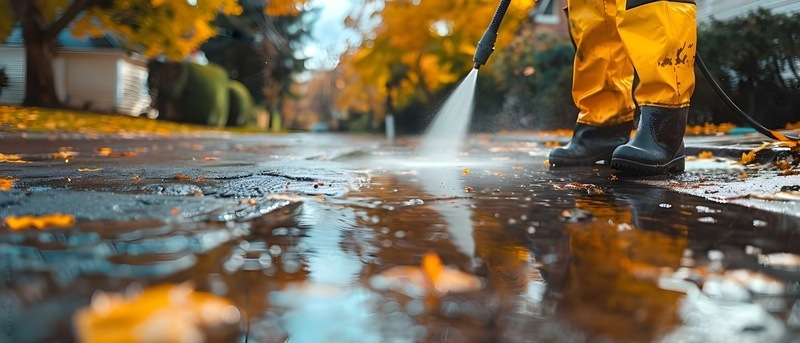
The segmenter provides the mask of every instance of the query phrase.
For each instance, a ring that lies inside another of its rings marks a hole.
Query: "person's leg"
[[[650,173],[664,173],[670,171],[683,171],[685,162],[683,138],[685,131],[689,102],[695,87],[694,62],[697,36],[696,31],[696,6],[693,0],[628,0],[619,6],[618,29],[624,45],[633,63],[640,81],[635,92],[636,100],[640,107],[641,115],[637,131],[632,140],[614,151],[611,163],[612,167],[626,171]]]
[[[616,1],[602,1],[568,0],[569,28],[576,47],[574,63],[572,96],[580,111],[571,141],[567,146],[555,149],[550,152],[549,161],[551,166],[589,165],[601,160],[608,162],[614,149],[628,141],[633,124],[634,103],[632,93],[633,67],[627,56],[616,28],[617,6]]]

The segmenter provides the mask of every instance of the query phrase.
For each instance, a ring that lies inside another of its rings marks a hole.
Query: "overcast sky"
[[[321,8],[320,18],[314,22],[311,30],[312,38],[312,43],[307,46],[304,50],[305,54],[310,57],[306,67],[313,70],[326,69],[331,69],[335,67],[338,62],[339,55],[344,52],[348,41],[354,42],[358,38],[355,34],[347,30],[344,24],[345,18],[350,14],[354,7],[354,3],[361,2],[358,0],[311,0],[312,5],[316,8]]]

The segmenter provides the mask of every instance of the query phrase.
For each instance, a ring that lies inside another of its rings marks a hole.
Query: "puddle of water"
[[[0,292],[0,304],[8,304],[11,331],[0,332],[0,341],[35,342],[71,336],[70,315],[88,303],[95,290],[123,291],[133,284],[146,286],[162,282],[192,282],[197,289],[229,298],[245,315],[240,337],[259,342],[341,342],[362,341],[431,342],[557,342],[714,340],[724,336],[733,341],[766,341],[795,336],[799,324],[793,269],[764,268],[759,254],[800,253],[800,240],[794,230],[800,226],[800,219],[705,200],[641,185],[609,180],[609,171],[580,169],[550,172],[537,160],[519,160],[514,149],[484,155],[475,148],[455,162],[422,161],[406,158],[412,153],[400,150],[393,156],[353,156],[341,162],[351,170],[367,170],[369,181],[332,196],[313,189],[316,181],[348,183],[330,173],[294,179],[300,185],[287,199],[264,201],[256,206],[214,204],[193,222],[164,223],[160,221],[82,222],[78,227],[44,232],[32,231],[0,235],[1,278],[10,282]],[[435,252],[447,266],[479,277],[483,287],[474,291],[436,296],[414,297],[371,286],[372,277],[397,266],[420,266],[423,254]],[[730,271],[744,269],[790,281],[767,287],[741,282]],[[250,189],[246,181],[226,183],[231,189]],[[303,201],[282,212],[288,201]]]

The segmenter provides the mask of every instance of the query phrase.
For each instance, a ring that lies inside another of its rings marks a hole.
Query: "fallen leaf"
[[[752,163],[755,159],[756,155],[756,151],[750,151],[752,152],[742,153],[742,157],[738,163],[744,165]]]
[[[15,155],[11,154],[7,155],[0,153],[0,163],[4,162],[7,163],[28,163],[22,159],[20,155]]]
[[[11,230],[21,230],[33,227],[39,229],[43,229],[47,227],[68,227],[74,225],[75,219],[73,215],[69,214],[65,215],[60,213],[40,216],[23,216],[19,217],[15,216],[10,216],[4,219],[6,224]]]
[[[790,169],[786,169],[788,170],[782,170],[777,174],[780,176],[785,176],[800,175],[800,170]]]
[[[14,183],[19,180],[10,177],[6,177],[4,178],[0,178],[0,190],[5,191],[10,191]]]
[[[390,290],[402,293],[412,297],[436,296],[440,297],[450,293],[460,293],[474,291],[483,287],[481,280],[476,276],[444,265],[437,254],[429,252],[424,255],[420,267],[410,266],[399,266],[393,267],[371,278],[370,283],[373,288],[384,290]]]
[[[713,153],[710,151],[703,151],[698,154],[698,158],[701,159],[712,159],[713,157]]]
[[[102,170],[102,168],[80,168],[76,170],[79,172],[97,172]]]
[[[241,311],[228,300],[209,293],[196,291],[187,284],[173,285],[169,283],[148,288],[137,294],[127,296],[119,293],[107,293],[99,291],[93,295],[91,303],[75,312],[73,319],[78,341],[83,342],[196,342],[207,341],[206,332],[235,329],[235,325],[241,321]]]
[[[100,156],[111,156],[109,155],[113,152],[111,148],[109,147],[101,147],[96,150]]]

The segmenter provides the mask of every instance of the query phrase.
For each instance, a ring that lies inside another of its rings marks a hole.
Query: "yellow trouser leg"
[[[573,86],[572,93],[575,103],[580,110],[577,121],[580,123],[595,126],[607,126],[633,120],[634,103],[632,97],[633,67],[627,56],[616,26],[618,2],[624,7],[625,0],[568,0],[570,31],[577,47],[574,63]]]
[[[637,103],[641,106],[651,106],[671,108],[679,108],[688,107],[695,85],[694,65],[697,35],[696,30],[696,5],[687,1],[676,1],[618,0],[618,30],[626,50],[632,61],[640,80],[635,93]]]

